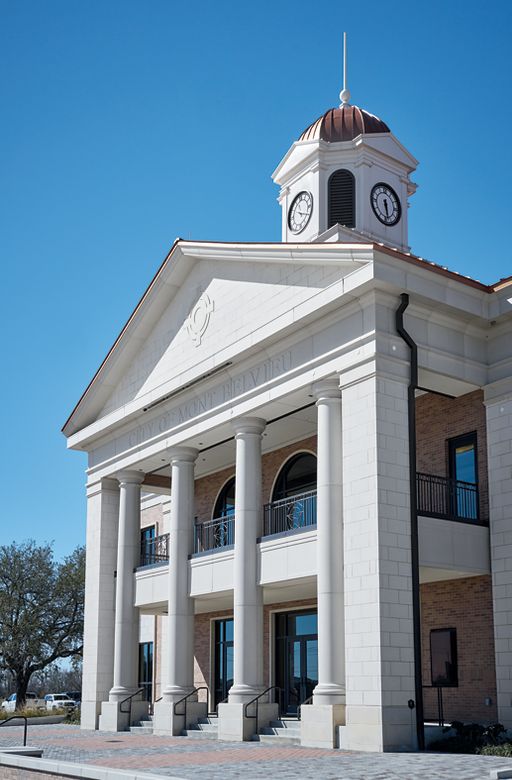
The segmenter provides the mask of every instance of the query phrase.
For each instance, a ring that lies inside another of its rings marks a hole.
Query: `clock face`
[[[398,197],[395,191],[388,185],[384,183],[378,183],[372,189],[370,199],[373,210],[376,216],[384,225],[391,226],[397,224],[401,217],[401,205]]]
[[[295,234],[302,232],[305,228],[310,220],[313,208],[313,197],[311,193],[306,191],[302,191],[294,199],[288,213],[288,224],[291,231]]]

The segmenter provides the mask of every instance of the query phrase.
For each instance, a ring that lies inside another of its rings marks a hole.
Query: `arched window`
[[[317,478],[317,460],[315,455],[308,453],[299,453],[287,461],[284,465],[275,484],[272,500],[276,501],[310,491],[316,490]]]
[[[328,183],[328,229],[337,223],[351,228],[355,228],[355,180],[353,175],[349,170],[341,169],[334,172],[330,177]]]
[[[214,509],[213,518],[215,519],[229,516],[234,514],[235,508],[235,477],[232,477],[223,487],[217,499]]]

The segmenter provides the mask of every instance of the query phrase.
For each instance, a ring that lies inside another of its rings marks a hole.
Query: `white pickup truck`
[[[46,709],[46,703],[44,699],[39,698],[35,692],[26,692],[26,709]],[[1,704],[2,709],[8,712],[14,712],[16,708],[16,700],[17,696],[15,692],[5,700]]]
[[[75,708],[77,706],[77,702],[69,697],[66,693],[59,694],[48,694],[45,696],[46,708],[49,710],[63,709],[68,710]]]

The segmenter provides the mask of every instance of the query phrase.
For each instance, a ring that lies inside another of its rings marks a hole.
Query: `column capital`
[[[122,470],[116,473],[116,478],[120,484],[142,484],[146,476],[144,472],[132,470]]]
[[[171,465],[181,462],[194,463],[198,456],[199,450],[195,448],[186,446],[177,446],[166,449],[168,454]]]
[[[236,434],[262,434],[266,426],[266,420],[256,417],[242,417],[231,422]]]
[[[326,399],[341,399],[341,391],[338,377],[332,377],[315,382],[312,386],[312,394],[316,397],[317,402]]]

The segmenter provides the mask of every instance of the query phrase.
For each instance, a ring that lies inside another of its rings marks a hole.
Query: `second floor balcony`
[[[479,490],[478,483],[466,482],[445,477],[421,473],[416,474],[417,510],[419,515],[434,517],[455,521],[487,524],[486,518],[481,518]]]

